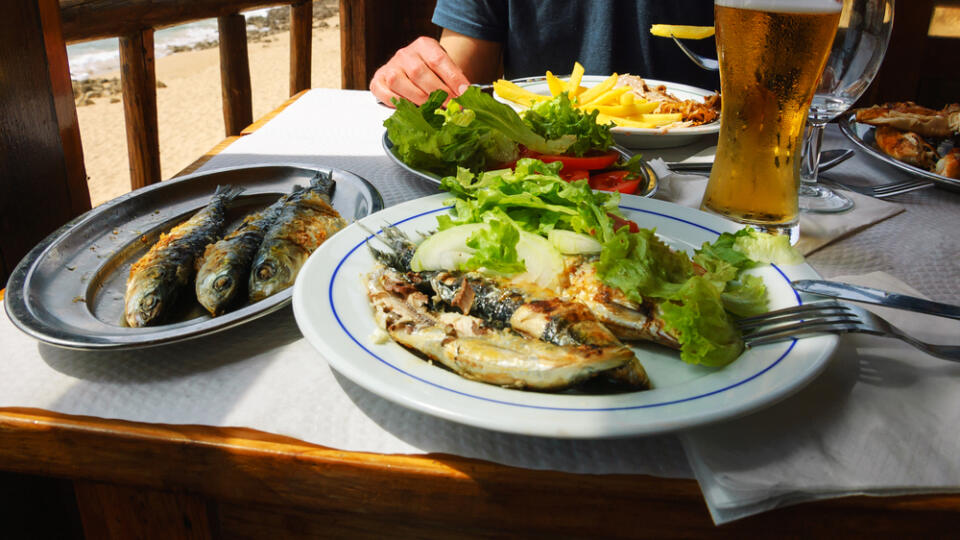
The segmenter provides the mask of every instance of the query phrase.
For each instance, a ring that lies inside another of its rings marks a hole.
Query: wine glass
[[[801,211],[811,213],[832,213],[847,210],[853,206],[853,202],[847,197],[817,183],[817,178],[823,131],[826,124],[848,109],[865,91],[875,77],[885,53],[893,24],[894,0],[844,0],[838,30],[824,71],[810,107],[802,151],[801,168],[801,180],[799,203]]]

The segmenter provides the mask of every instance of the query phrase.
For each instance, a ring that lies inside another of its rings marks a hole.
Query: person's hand
[[[435,39],[421,36],[409,45],[398,50],[392,58],[375,72],[370,84],[370,91],[384,104],[392,106],[391,98],[398,97],[405,98],[419,105],[425,102],[432,91],[439,89],[446,91],[449,97],[457,97],[471,84],[463,72]]]

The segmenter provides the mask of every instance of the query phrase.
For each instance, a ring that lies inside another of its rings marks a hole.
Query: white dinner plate
[[[668,148],[686,145],[705,135],[711,135],[719,132],[720,124],[719,119],[713,122],[698,126],[667,129],[659,128],[643,128],[613,127],[611,132],[616,142],[629,148]],[[704,97],[714,94],[715,92],[683,84],[649,79],[644,79],[650,87],[664,85],[669,93],[682,100],[691,99],[702,101]],[[538,94],[551,95],[544,76],[512,81],[525,89]],[[584,75],[580,86],[589,88],[605,80],[608,76]],[[500,97],[495,94],[495,98],[520,110],[524,109],[520,105]],[[565,81],[569,77],[562,77]]]
[[[769,405],[800,389],[822,371],[837,343],[837,335],[819,336],[752,348],[724,369],[706,368],[682,363],[677,352],[649,343],[634,347],[652,382],[652,390],[606,395],[588,395],[581,393],[547,393],[509,389],[465,379],[444,368],[429,363],[392,341],[376,342],[377,327],[360,277],[375,265],[366,243],[372,237],[355,223],[328,240],[306,261],[293,288],[294,317],[306,338],[339,373],[368,390],[405,407],[464,424],[510,433],[569,438],[600,438],[669,432],[735,417]],[[642,227],[652,228],[673,247],[690,251],[722,233],[735,231],[740,226],[718,217],[671,203],[625,195],[620,205],[624,212]],[[436,216],[448,210],[443,204],[451,195],[439,194],[394,206],[360,220],[368,229],[377,230],[390,223],[411,235],[436,228]],[[755,270],[767,284],[772,309],[802,303],[789,280],[819,277],[808,264],[783,267],[768,266]]]

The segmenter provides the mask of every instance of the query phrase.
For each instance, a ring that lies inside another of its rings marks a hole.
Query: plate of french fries
[[[682,84],[642,78],[627,74],[597,75],[585,75],[583,66],[576,62],[571,74],[556,76],[548,70],[545,75],[509,81],[502,79],[493,83],[494,97],[520,111],[565,92],[576,107],[586,112],[598,111],[597,122],[615,124],[611,131],[616,142],[629,148],[662,148],[686,145],[705,135],[719,132],[720,99],[718,93]]]

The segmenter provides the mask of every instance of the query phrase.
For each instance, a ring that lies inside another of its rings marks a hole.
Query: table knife
[[[855,151],[848,149],[834,149],[821,152],[820,163],[818,171],[822,172],[830,169],[853,156]],[[667,167],[671,170],[677,172],[682,172],[686,171],[695,172],[709,172],[712,167],[712,161],[708,162],[702,161],[693,161],[687,162],[681,161],[679,162],[666,162]]]
[[[822,280],[798,280],[791,283],[794,289],[800,291],[847,300],[861,302],[956,319],[960,319],[960,306],[941,303],[901,294],[893,293],[877,289],[838,282]]]

